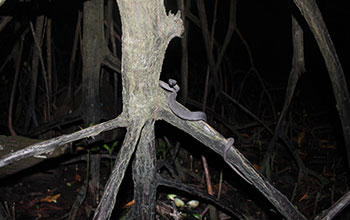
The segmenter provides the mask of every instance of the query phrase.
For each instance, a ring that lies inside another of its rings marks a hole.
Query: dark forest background
[[[161,80],[166,81],[170,78],[177,80],[181,87],[178,101],[192,110],[204,110],[208,117],[208,123],[225,136],[235,138],[235,145],[248,159],[278,189],[307,217],[311,219],[330,206],[348,191],[349,181],[349,160],[338,110],[328,71],[318,45],[304,18],[292,1],[282,1],[236,0],[234,6],[234,15],[230,14],[230,0],[204,1],[212,54],[216,61],[222,49],[226,49],[216,73],[218,81],[212,76],[206,81],[207,75],[211,70],[196,1],[184,0],[186,8],[185,18],[188,58],[188,79],[184,82],[182,64],[183,60],[182,38],[175,38],[170,42],[163,65]],[[84,61],[83,51],[86,46],[83,39],[84,29],[83,1],[55,0],[7,0],[0,8],[0,151],[6,145],[18,149],[36,142],[66,134],[115,118],[122,110],[121,76],[118,72],[121,58],[121,25],[116,1],[104,0],[104,51],[108,50],[103,59],[97,82],[98,92],[89,93],[82,74]],[[116,155],[124,137],[125,130],[104,132],[95,138],[87,138],[67,145],[65,154],[35,166],[9,173],[0,173],[0,199],[3,215],[15,219],[61,219],[60,216],[71,216],[76,206],[75,219],[91,219]],[[238,208],[250,219],[282,219],[258,192],[246,186],[239,176],[229,171],[227,166],[212,152],[203,149],[198,141],[193,140],[186,134],[160,121],[156,123],[156,143],[158,160],[172,165],[183,181],[206,191],[203,163],[208,163],[215,196],[220,195],[226,203]],[[349,86],[349,31],[350,9],[346,1],[317,0],[317,3],[329,32],[344,72],[346,83]],[[285,100],[293,59],[292,15],[296,18],[304,33],[305,70],[300,76],[290,105],[283,120],[283,134],[296,152],[291,153],[282,141],[277,141],[273,152],[267,151],[273,136],[256,118],[275,131]],[[198,197],[165,188],[158,193],[157,212],[161,219],[173,219],[168,215],[172,210],[171,201],[166,196],[171,193],[187,202]],[[132,195],[131,176],[124,180],[122,192],[115,209],[115,216],[121,217],[127,212]],[[97,177],[90,176],[87,164],[98,155],[102,156]],[[194,208],[178,207],[182,212],[196,215],[204,212],[208,202],[200,199],[199,206]],[[75,202],[87,179],[94,179],[85,192],[85,199],[77,206]],[[166,0],[166,10],[176,12],[180,1]],[[314,174],[304,174],[298,167],[295,154]],[[228,44],[224,45],[228,30],[230,19],[234,19],[234,30]],[[346,208],[336,219],[349,219],[350,213]],[[235,218],[219,209],[219,219]],[[271,162],[267,169],[264,158],[270,153]],[[166,176],[170,174],[164,168],[158,171]],[[202,216],[209,219],[211,214],[207,213]],[[170,207],[171,211],[159,207]]]

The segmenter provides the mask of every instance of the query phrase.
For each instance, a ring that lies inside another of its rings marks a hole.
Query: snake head
[[[173,79],[169,79],[168,82],[171,87],[174,87],[177,83],[177,81]]]
[[[177,92],[181,89],[180,88],[177,84],[177,81],[173,79],[169,79],[168,82],[169,86],[173,88],[174,88],[175,92]]]

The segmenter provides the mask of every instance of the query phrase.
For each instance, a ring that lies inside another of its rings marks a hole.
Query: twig
[[[34,32],[33,25],[31,21],[30,22],[30,26],[34,40],[34,44],[32,60],[31,73],[31,78],[28,105],[27,107],[26,120],[24,124],[24,128],[25,132],[27,132],[29,128],[31,120],[32,119],[33,120],[33,124],[37,127],[38,123],[35,110],[36,104],[35,102],[36,98],[37,85],[38,77],[38,73],[39,57],[40,57],[39,53],[41,52],[40,48],[41,42],[41,38],[37,41],[36,37],[42,36],[44,20],[44,15],[43,15],[36,17],[36,35]],[[39,43],[38,41],[40,41],[40,45]]]
[[[275,130],[272,140],[271,140],[268,148],[262,163],[261,170],[262,172],[266,172],[266,167],[269,162],[271,153],[275,150],[275,144],[278,138],[284,133],[283,124],[285,117],[293,96],[299,77],[303,71],[305,73],[304,55],[303,36],[303,31],[297,21],[293,16],[292,18],[292,26],[293,30],[292,31],[293,49],[292,68],[289,76],[288,83],[287,91],[286,92],[284,105],[282,110],[277,124]],[[296,157],[296,160],[300,169],[304,170],[304,166],[303,162]],[[270,180],[270,175],[266,177]]]
[[[206,181],[207,191],[209,195],[213,196],[214,194],[213,188],[212,185],[211,178],[207,161],[205,157],[205,156],[201,155],[204,171]],[[208,205],[210,210],[210,219],[217,219],[217,212],[214,206]]]
[[[72,48],[70,61],[69,64],[69,76],[68,89],[66,101],[70,100],[74,98],[73,92],[74,82],[74,75],[75,77],[74,67],[76,60],[76,56],[78,48],[78,43],[80,39],[81,27],[81,22],[82,14],[81,10],[78,10],[77,20],[74,37]]]
[[[181,11],[181,16],[183,20],[185,29],[183,35],[181,39],[181,54],[182,52],[181,59],[181,79],[180,86],[181,88],[180,93],[181,91],[180,98],[180,103],[185,104],[187,100],[188,92],[188,45],[187,47],[188,41],[188,29],[189,25],[188,21],[185,16],[185,9],[189,10],[191,2],[192,1],[186,1],[186,5],[185,7],[184,0],[177,0],[177,3],[178,7]]]
[[[346,207],[349,205],[350,201],[350,192],[348,192],[344,195],[335,203],[329,208],[326,210],[322,211],[314,220],[330,220],[332,219],[340,212]]]
[[[327,28],[323,19],[320,11],[315,0],[294,0],[294,2],[301,12],[309,26],[315,38],[325,62],[333,88],[334,93],[341,122],[343,130],[343,134],[347,153],[348,161],[348,165],[350,168],[350,102],[349,91],[346,83],[347,81],[345,77],[343,69],[341,65],[334,46]]]
[[[46,56],[47,62],[47,105],[48,103],[47,110],[47,119],[45,120],[50,121],[51,119],[51,109],[52,89],[52,43],[51,39],[52,25],[52,19],[50,18],[49,17],[47,21],[46,32],[46,50],[47,58]]]
[[[219,186],[217,198],[219,200],[221,196],[223,181],[223,170],[221,170],[220,173]]]
[[[232,0],[230,1],[229,12],[229,21],[228,28],[223,45],[218,56],[216,63],[216,68],[214,69],[218,70],[220,66],[225,53],[228,47],[229,43],[236,28],[236,16],[237,0]]]
[[[0,33],[12,19],[14,17],[10,16],[2,16],[0,19]]]
[[[48,83],[47,72],[45,66],[44,60],[43,59],[41,47],[41,42],[44,40],[41,38],[38,37],[40,36],[36,36],[33,26],[32,22],[30,22],[30,26],[32,33],[34,41],[35,44],[37,48],[40,61],[40,62],[42,69],[42,73],[44,81],[45,89],[45,95],[48,107],[48,109],[51,104],[50,105],[49,88]],[[37,41],[40,39],[40,42]]]
[[[212,52],[211,42],[210,35],[208,27],[207,18],[205,9],[205,5],[204,0],[197,0],[197,5],[199,17],[200,19],[202,34],[207,57],[214,82],[215,87],[216,86],[219,86],[219,82],[218,77],[216,73],[217,71],[215,68],[215,59]]]
[[[263,89],[264,93],[267,97],[271,105],[271,107],[274,117],[277,115],[274,107],[274,103],[270,94],[266,88],[266,87],[260,75],[258,70],[256,69],[253,57],[248,43],[241,32],[240,31],[238,27],[237,26],[235,30],[238,36],[241,40],[247,51],[251,65],[251,67],[248,73],[253,72],[254,72],[260,83]],[[247,73],[245,79],[241,82],[242,86],[244,84],[244,80],[250,75],[248,74]]]
[[[14,79],[13,86],[11,92],[9,107],[8,114],[8,125],[11,136],[17,136],[16,132],[13,127],[12,115],[13,111],[14,100],[15,98],[17,85],[20,67],[21,65],[23,51],[23,47],[25,36],[28,33],[29,29],[25,29],[27,30],[21,35],[20,49],[19,47],[18,58],[16,64],[15,74]]]

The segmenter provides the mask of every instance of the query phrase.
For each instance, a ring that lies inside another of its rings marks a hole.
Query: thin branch
[[[208,27],[207,18],[206,13],[204,0],[197,0],[197,6],[201,24],[201,27],[204,44],[206,51],[207,58],[210,68],[211,73],[214,80],[214,85],[218,87],[219,83],[218,77],[216,73],[217,71],[215,65],[215,59],[212,52],[210,35]]]
[[[304,40],[303,31],[296,19],[292,16],[292,33],[293,49],[292,68],[289,76],[287,89],[286,92],[284,105],[282,110],[277,124],[275,130],[273,137],[269,144],[268,148],[262,163],[261,170],[263,173],[270,163],[271,156],[275,148],[275,144],[278,139],[284,132],[283,126],[284,124],[286,114],[293,97],[296,86],[299,78],[302,73],[305,72],[304,55]],[[305,171],[304,167],[305,167],[300,157],[295,158],[300,169]],[[270,179],[270,175],[268,175],[267,178]],[[271,172],[266,172],[267,175]]]
[[[51,109],[52,89],[52,44],[52,36],[51,38],[52,30],[52,18],[48,18],[46,29],[46,52],[47,58],[46,56],[47,62],[47,105],[48,103],[47,110],[47,120],[45,121],[50,121],[51,119]]]
[[[14,17],[10,16],[2,16],[0,19],[0,33],[12,19]]]
[[[39,38],[39,36],[36,36],[33,26],[32,22],[30,22],[30,26],[35,44],[37,48],[39,57],[42,70],[43,79],[45,87],[45,96],[47,104],[47,107],[50,108],[50,97],[48,81],[47,73],[43,57],[42,55],[41,44],[43,41],[43,37]],[[37,41],[40,39],[40,42]],[[44,19],[47,20],[47,19],[48,18]],[[41,28],[43,28],[42,26]]]
[[[107,48],[107,53],[104,58],[103,63],[105,66],[116,72],[121,74],[121,62],[119,58],[113,55],[111,51]]]
[[[41,154],[44,154],[50,152],[56,148],[57,146],[61,146],[67,143],[84,138],[90,137],[92,138],[102,132],[105,131],[120,127],[126,127],[128,124],[127,120],[124,117],[124,115],[120,115],[115,119],[89,127],[79,131],[70,134],[64,135],[57,137],[35,144],[29,146],[19,151],[14,152],[4,156],[0,158],[0,168],[19,160],[33,156],[43,157]]]
[[[10,133],[12,136],[16,136],[17,135],[13,127],[12,117],[14,102],[15,97],[16,93],[18,79],[20,67],[21,65],[23,51],[23,47],[25,36],[28,33],[29,29],[26,29],[26,30],[21,36],[20,46],[19,51],[17,57],[18,57],[17,60],[13,85],[11,92],[9,107],[8,114],[8,125]]]
[[[348,165],[350,168],[350,99],[347,85],[346,80],[343,69],[341,65],[334,46],[320,11],[315,0],[294,0],[294,2],[301,12],[309,26],[315,38],[325,62],[332,84],[340,119],[341,121],[347,154],[348,160]]]
[[[192,122],[181,120],[173,114],[169,108],[164,107],[160,113],[162,119],[176,127],[186,132],[215,152],[223,156],[226,154],[225,161],[232,169],[245,178],[268,199],[285,218],[291,220],[300,220],[298,219],[306,220],[305,216],[303,216],[285,196],[270,184],[238,150],[234,147],[227,149],[226,145],[227,141],[222,135],[206,123],[202,121]],[[165,98],[163,102],[166,102]]]
[[[209,65],[212,65],[210,61],[207,67],[205,84],[203,100],[202,111],[205,112],[207,104],[207,98],[209,91],[209,86],[210,72],[212,72],[213,78],[218,78],[217,76],[213,76],[217,74],[215,67],[214,69]],[[215,62],[213,54],[212,55],[214,40],[214,36],[216,24],[216,20],[217,8],[218,1],[216,0],[215,1],[215,3],[213,15],[213,19],[210,39],[206,39],[204,36],[204,40],[210,40],[209,45],[209,50],[207,50],[207,54],[208,52],[212,53],[207,55],[208,59],[212,59],[214,63],[214,67],[215,66]],[[202,22],[202,19],[206,19],[206,15],[203,11],[200,16],[201,20],[202,30],[203,35],[205,33],[210,34],[206,32],[208,31],[202,29],[208,29],[204,26],[207,25],[206,22]],[[204,2],[202,3],[198,2],[198,8],[201,8],[201,10],[205,10]],[[219,83],[219,80],[216,81]]]
[[[177,3],[178,7],[181,11],[181,16],[183,20],[185,30],[181,39],[181,54],[182,52],[181,59],[181,73],[180,71],[181,76],[181,80],[180,84],[181,89],[180,102],[183,104],[185,104],[187,100],[188,92],[188,41],[188,31],[189,23],[185,16],[185,8],[189,10],[190,5],[191,1],[187,1],[186,7],[183,0],[177,0]]]
[[[326,210],[322,211],[322,213],[317,216],[316,216],[315,220],[330,220],[332,219],[345,208],[350,204],[350,192],[348,192],[344,195],[336,202],[329,208]]]
[[[260,75],[260,74],[256,68],[255,65],[252,53],[251,52],[250,47],[248,43],[241,32],[240,32],[239,28],[236,27],[236,32],[238,36],[241,40],[246,49],[246,50],[248,54],[251,65],[251,67],[249,71],[247,72],[254,72],[258,79],[259,80],[264,92],[266,95],[271,105],[271,107],[273,114],[274,118],[277,115],[274,107],[274,103],[270,94],[266,88],[266,87]],[[248,74],[247,75],[248,77]]]
[[[82,14],[81,10],[78,10],[77,15],[77,19],[74,37],[72,48],[70,61],[69,64],[69,80],[68,85],[67,100],[71,100],[74,96],[73,94],[74,80],[75,76],[74,67],[76,60],[76,56],[78,49],[78,44],[81,39],[80,40],[81,30],[81,24]]]
[[[237,0],[232,0],[230,1],[229,12],[229,21],[228,28],[223,45],[221,50],[218,56],[216,63],[216,69],[218,70],[220,66],[225,53],[227,49],[228,45],[231,40],[233,34],[236,28],[236,14],[237,4]]]

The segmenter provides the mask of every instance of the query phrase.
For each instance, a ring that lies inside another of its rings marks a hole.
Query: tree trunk
[[[155,137],[154,132],[154,121],[150,119],[145,125],[142,131],[140,140],[136,150],[135,159],[133,166],[134,195],[135,203],[130,219],[154,219],[154,210],[156,198],[156,185],[157,187],[156,169],[155,165],[156,161],[155,145],[154,141]]]
[[[108,219],[111,214],[119,187],[131,155],[137,142],[137,148],[135,160],[133,168],[133,178],[135,186],[135,204],[133,208],[133,214],[129,217],[132,219],[154,219],[154,208],[156,192],[155,175],[154,123],[157,118],[156,114],[161,107],[162,102],[159,101],[165,99],[164,92],[159,86],[159,78],[166,49],[171,39],[182,34],[183,30],[182,22],[179,16],[171,14],[167,16],[162,1],[154,0],[143,1],[137,0],[118,0],[118,4],[122,23],[122,70],[123,102],[123,112],[121,117],[127,117],[130,124],[128,131],[111,176],[107,183],[101,202],[96,210],[94,219]]]
[[[103,28],[104,20],[104,0],[90,0],[84,2],[83,17],[83,44],[82,51],[83,55],[82,90],[83,99],[81,107],[85,124],[96,123],[100,121],[102,114],[100,103],[100,91],[99,87],[100,77],[100,68],[103,61],[106,47],[105,48],[104,35],[104,26]]]

